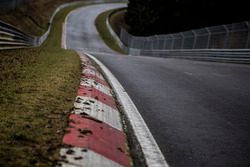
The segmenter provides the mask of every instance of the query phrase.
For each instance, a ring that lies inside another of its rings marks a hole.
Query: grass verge
[[[50,36],[47,40],[41,47],[37,48],[4,51],[0,51],[0,141],[0,166],[46,166],[54,166],[59,156],[58,154],[64,132],[63,130],[67,124],[67,112],[71,109],[79,83],[80,69],[80,60],[78,55],[73,51],[69,51],[61,49],[61,33],[62,23],[65,17],[70,11],[77,7],[75,6],[60,11],[55,18]]]
[[[106,44],[112,49],[122,54],[126,54],[124,50],[120,48],[118,44],[117,44],[115,40],[110,33],[107,27],[106,23],[106,19],[110,13],[111,13],[115,10],[111,10],[104,12],[99,15],[98,16],[95,21],[95,24],[98,31],[101,37]]]
[[[127,29],[129,29],[128,25],[125,22],[125,18],[126,8],[124,8],[116,10],[111,16],[110,19],[110,24],[113,29],[116,33],[116,34],[120,34],[121,27]]]

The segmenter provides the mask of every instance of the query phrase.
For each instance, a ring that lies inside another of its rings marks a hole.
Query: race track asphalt
[[[196,61],[180,59],[169,59],[138,56],[139,57],[127,56],[121,55],[112,51],[103,43],[96,30],[94,24],[95,17],[102,12],[110,9],[124,6],[124,4],[109,4],[107,5],[95,5],[78,9],[71,13],[68,18],[67,25],[66,39],[67,48],[84,50],[90,53],[106,65],[117,78],[131,97],[148,126],[165,157],[170,166],[183,167],[198,167],[202,166],[206,167],[246,167],[250,166],[250,66],[246,65],[225,63]]]

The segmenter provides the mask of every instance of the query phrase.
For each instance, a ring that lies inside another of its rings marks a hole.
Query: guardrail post
[[[229,48],[228,43],[229,43],[228,39],[229,41],[229,32],[230,32],[227,26],[226,25],[222,25],[226,32],[226,36],[224,40],[224,48]]]
[[[150,38],[150,50],[153,50],[154,46],[153,47],[154,43],[154,42],[152,38]]]
[[[134,38],[132,36],[130,39],[130,47],[133,48],[134,48]]]
[[[249,48],[250,34],[250,26],[249,22],[245,22],[248,28],[248,35],[245,48]]]
[[[157,35],[154,35],[153,40],[153,48],[151,49],[157,49],[157,47],[158,41],[156,40],[158,40]]]
[[[156,42],[157,46],[156,44],[156,49],[160,49],[160,45],[161,41],[160,43],[160,38],[157,34],[156,38]]]
[[[193,45],[192,49],[195,49],[196,44],[197,36],[196,32],[194,30],[190,31],[194,34],[194,38]]]
[[[183,49],[184,45],[185,36],[184,36],[183,32],[180,33],[182,37],[181,49]]]
[[[174,48],[174,38],[172,34],[170,34],[172,40],[171,41],[171,50],[175,49]]]
[[[166,49],[167,47],[166,48],[167,42],[167,40],[170,38],[166,37],[165,36],[163,43],[163,48],[161,49]]]
[[[206,48],[207,49],[208,49],[210,45],[211,33],[209,29],[210,28],[205,28],[206,32],[207,30],[208,36]]]

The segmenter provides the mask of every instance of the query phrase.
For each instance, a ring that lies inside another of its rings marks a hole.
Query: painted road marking
[[[63,49],[67,49],[66,46],[66,33],[65,35],[66,27],[64,22],[62,25],[62,35],[61,42],[61,46]]]

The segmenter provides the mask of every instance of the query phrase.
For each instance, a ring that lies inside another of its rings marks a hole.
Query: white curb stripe
[[[134,133],[134,134],[139,142],[147,164],[147,166],[152,167],[169,167],[164,157],[157,144],[150,131],[139,112],[135,105],[125,90],[119,82],[112,73],[108,70],[106,66],[104,65],[98,60],[93,56],[87,53],[85,54],[88,56],[98,64],[103,71],[112,87],[115,92],[118,99],[118,100],[122,106],[129,121],[132,126]]]
[[[98,72],[92,69],[88,68],[84,68],[82,71],[83,74],[87,74],[94,75],[98,78],[102,80],[104,80],[103,76]]]
[[[88,78],[81,78],[81,79],[80,85],[83,86],[92,87],[110,96],[112,96],[111,91],[111,89],[110,88],[99,83],[92,79]]]
[[[76,101],[74,104],[74,109],[72,112],[72,114],[80,114],[85,113],[107,124],[121,131],[122,131],[122,127],[119,111],[93,98],[89,97],[82,96],[78,96],[76,97]]]
[[[63,167],[121,167],[121,165],[111,160],[110,160],[103,156],[90,150],[85,149],[76,147],[71,147],[73,148],[63,148],[60,150],[60,154],[62,158],[63,157],[62,161],[59,164]]]

